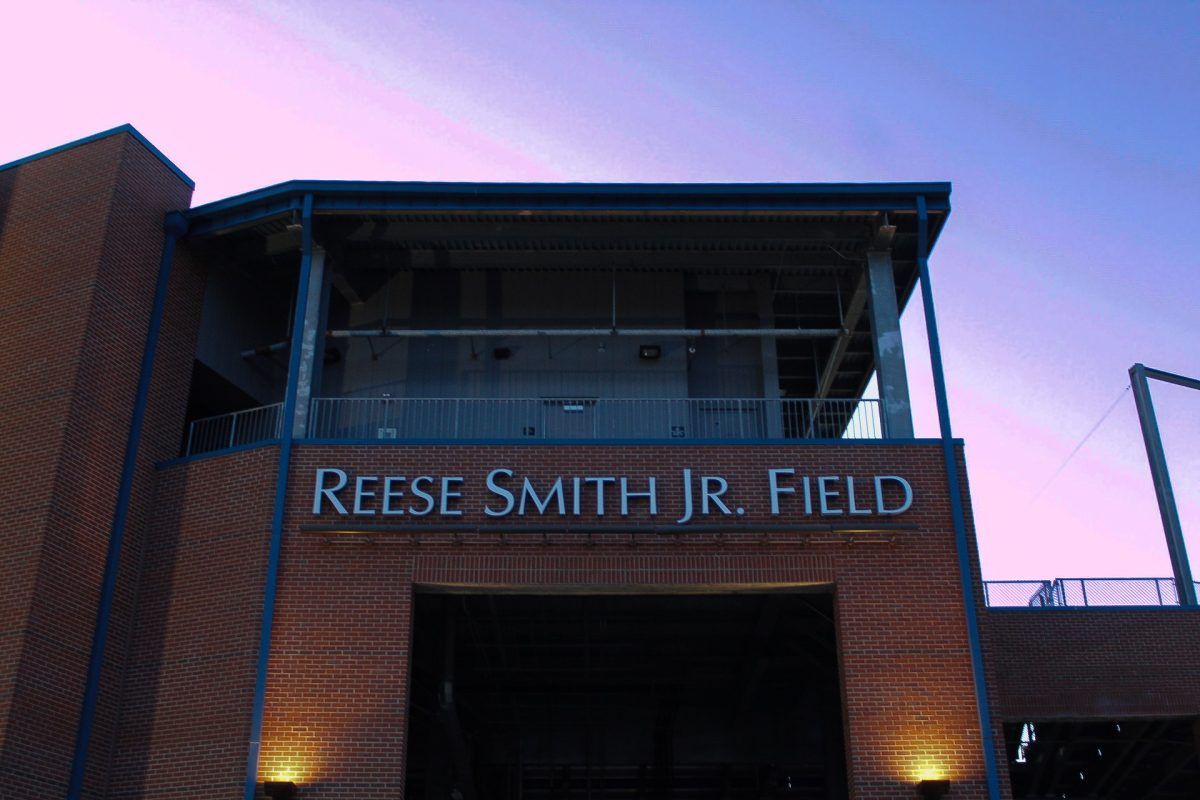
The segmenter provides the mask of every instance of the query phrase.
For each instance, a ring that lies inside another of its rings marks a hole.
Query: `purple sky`
[[[985,575],[990,578],[1170,574],[1133,404],[1130,394],[1049,487],[1038,492],[1126,384],[1132,362],[1200,376],[1200,297],[1194,229],[1200,217],[1200,11],[1198,3],[801,3],[792,2],[330,3],[74,3],[40,0],[3,11],[8,35],[0,56],[8,124],[0,127],[0,163],[130,121],[197,181],[196,203],[291,179],[678,181],[953,181],[955,212],[931,262],[956,434],[965,438]],[[1153,386],[1190,550],[1200,572],[1200,392]],[[919,434],[936,434],[923,321],[914,302],[904,322]]]

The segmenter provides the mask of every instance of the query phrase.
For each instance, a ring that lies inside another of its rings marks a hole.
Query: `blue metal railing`
[[[719,440],[882,439],[878,399],[656,398],[345,398],[313,398],[310,408],[308,437],[341,440],[447,440],[492,439],[519,441],[550,439]],[[190,426],[184,455],[192,455],[280,437],[280,404],[193,421]]]
[[[1053,580],[997,581],[984,581],[984,596],[988,607],[1057,607],[1061,608],[1080,607],[1179,606],[1179,595],[1173,578],[1146,577],[1142,578],[1058,578]]]
[[[190,423],[184,455],[193,455],[280,438],[282,403],[268,405],[195,420]]]

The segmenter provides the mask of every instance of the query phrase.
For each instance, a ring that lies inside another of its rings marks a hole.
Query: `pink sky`
[[[1126,384],[1132,362],[1200,376],[1200,299],[1191,231],[1200,217],[1200,47],[1200,5],[1163,1],[1151,16],[1131,5],[1032,3],[979,6],[943,3],[689,2],[521,3],[75,3],[51,1],[13,5],[1,13],[8,35],[0,56],[9,124],[0,128],[0,163],[129,121],[197,181],[196,203],[291,179],[682,181],[953,181],[955,212],[931,262],[956,434],[965,439],[985,574],[990,578],[1166,574],[1170,572],[1132,400],[1128,395],[1076,458],[1039,496],[1039,490]],[[1190,550],[1200,554],[1200,394],[1175,387],[1153,386]],[[936,435],[923,322],[915,302],[903,322],[920,434]]]

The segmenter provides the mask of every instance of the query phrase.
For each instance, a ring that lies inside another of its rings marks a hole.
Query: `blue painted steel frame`
[[[254,223],[299,209],[303,196],[312,195],[314,212],[360,211],[367,212],[410,210],[437,211],[581,211],[591,210],[618,211],[688,210],[693,211],[916,211],[916,197],[927,197],[927,210],[949,212],[950,183],[797,184],[599,184],[446,183],[322,181],[290,181],[195,207],[187,212],[195,237]]]
[[[309,194],[304,197],[302,209],[302,234],[300,270],[298,279],[287,385],[282,415],[284,434],[280,439],[278,470],[270,537],[267,569],[263,598],[263,608],[245,783],[245,800],[254,800],[256,791],[274,611],[291,452],[295,441],[292,428],[295,412],[300,357],[313,248],[312,231],[313,197]]]
[[[67,793],[68,800],[77,800],[81,797],[101,676],[124,535],[132,493],[138,453],[153,370],[154,361],[165,305],[175,246],[178,238],[187,231],[187,220],[177,212],[169,212],[164,223],[164,241],[147,335],[144,347],[138,383],[109,540],[93,637]]]
[[[1000,785],[979,629],[970,557],[954,439],[952,432],[945,379],[928,265],[928,213],[923,195],[917,199],[918,227],[917,260],[931,362],[945,468],[953,523],[972,664],[989,800],[1000,800]]]

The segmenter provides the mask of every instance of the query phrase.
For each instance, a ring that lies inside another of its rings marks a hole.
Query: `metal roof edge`
[[[166,156],[131,124],[127,123],[122,125],[83,137],[4,164],[0,164],[0,171],[16,167],[121,133],[128,133],[142,145],[190,188],[195,189],[195,182]]]
[[[919,195],[941,199],[947,204],[951,189],[950,182],[910,183],[590,183],[582,182],[560,183],[515,182],[509,183],[292,180],[200,205],[186,212],[191,219],[228,212],[238,208],[278,199],[282,196],[309,193],[331,195],[435,195],[475,197],[487,204],[487,200],[501,197],[592,196],[659,197],[676,202],[689,196],[735,199],[740,195],[779,198],[813,199],[818,198],[915,197]]]

